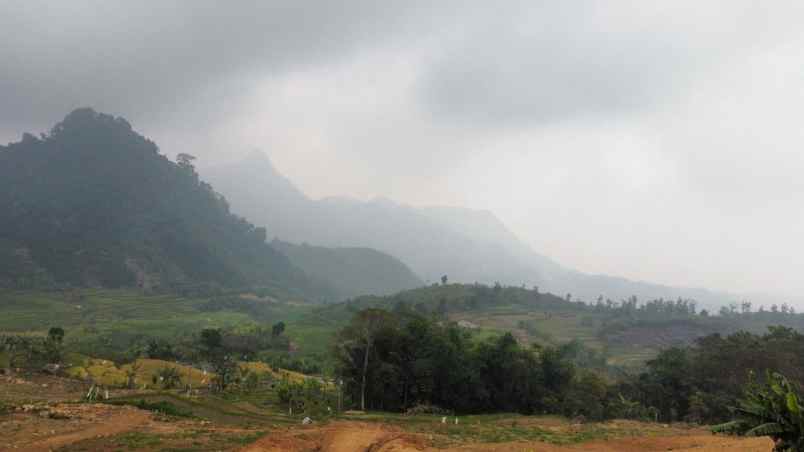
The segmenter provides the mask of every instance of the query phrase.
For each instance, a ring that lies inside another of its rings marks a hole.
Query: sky
[[[804,2],[708,1],[403,1],[88,1],[54,2],[0,0],[0,143],[17,141],[23,132],[44,132],[75,108],[85,106],[127,118],[137,130],[156,141],[167,156],[189,151],[203,167],[233,161],[258,148],[270,156],[277,168],[311,196],[385,197],[413,205],[452,205],[491,210],[536,251],[575,269],[673,285],[799,297],[804,291],[804,126]]]

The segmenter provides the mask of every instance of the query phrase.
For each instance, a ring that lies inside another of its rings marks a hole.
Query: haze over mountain
[[[0,287],[44,289],[67,287],[138,287],[149,290],[214,293],[218,288],[273,289],[273,294],[302,296],[311,299],[337,300],[367,294],[383,295],[418,286],[422,283],[403,263],[377,251],[360,248],[330,249],[277,242],[266,244],[266,230],[232,213],[225,198],[198,177],[189,155],[180,156],[176,164],[161,154],[155,144],[132,129],[127,120],[84,108],[72,112],[48,133],[38,138],[26,133],[20,142],[0,147]]]
[[[537,285],[556,294],[571,294],[575,299],[594,300],[601,296],[617,300],[635,295],[642,299],[655,298],[692,298],[706,305],[722,305],[736,299],[732,295],[700,289],[678,288],[602,275],[590,275],[565,268],[549,258],[532,250],[490,212],[454,207],[413,207],[382,198],[377,198],[366,202],[347,198],[332,197],[315,200],[308,197],[287,178],[279,173],[265,154],[255,150],[240,162],[204,170],[203,174],[232,204],[233,209],[260,225],[264,225],[271,235],[285,241],[297,243],[307,242],[332,247],[370,247],[397,257],[426,281],[433,282],[446,274],[451,281],[468,282]]]
[[[265,243],[266,232],[230,212],[227,202],[208,185],[199,179],[189,159],[175,163],[160,154],[156,144],[134,131],[126,120],[84,108],[73,111],[41,139],[26,133],[20,142],[0,147],[0,285],[7,287],[92,286],[162,289],[190,285],[241,287],[251,286],[278,287],[309,293],[314,290],[311,281],[282,254]]]
[[[225,2],[202,0],[153,3],[27,0],[0,5],[0,58],[5,64],[0,83],[0,144],[19,139],[20,130],[45,130],[77,106],[88,105],[126,117],[147,132],[170,157],[190,149],[202,166],[237,160],[256,144],[269,151],[276,165],[313,199],[342,194],[364,200],[380,196],[411,205],[456,205],[491,211],[534,250],[571,268],[676,286],[703,287],[740,293],[773,293],[804,306],[804,251],[800,230],[804,230],[802,136],[799,118],[804,114],[802,66],[804,3],[732,1],[586,2],[411,1],[388,3],[353,1],[308,5],[299,1]]]
[[[406,265],[393,257],[370,248],[352,247],[340,247],[328,248],[305,243],[298,245],[273,239],[271,246],[288,257],[294,265],[300,268],[308,275],[316,280],[326,282],[328,290],[331,294],[330,299],[337,301],[368,294],[389,295],[405,289],[420,287],[423,283]]]

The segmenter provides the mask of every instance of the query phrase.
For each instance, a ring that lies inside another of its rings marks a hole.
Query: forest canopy
[[[71,112],[47,134],[36,137],[26,133],[21,140],[0,149],[0,286],[19,288],[66,286],[140,287],[146,290],[258,286],[278,286],[302,292],[314,290],[310,281],[281,254],[266,243],[266,231],[231,213],[227,201],[195,173],[192,154],[181,154],[175,163],[161,154],[153,142],[134,131],[125,119],[82,108]]]

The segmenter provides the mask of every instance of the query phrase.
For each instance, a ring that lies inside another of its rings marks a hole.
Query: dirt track
[[[6,437],[10,442],[7,447],[0,450],[13,450],[33,452],[54,450],[60,447],[93,438],[112,436],[132,430],[148,422],[151,417],[150,413],[128,407],[117,407],[106,405],[73,405],[61,408],[62,412],[69,411],[72,418],[68,421],[53,421],[43,420],[33,415],[25,416],[19,415],[17,421],[23,425],[23,431],[17,431],[13,437]],[[30,441],[38,436],[46,436],[42,439]]]
[[[560,446],[539,442],[524,442],[466,445],[444,449],[428,447],[424,435],[406,433],[396,428],[380,424],[352,422],[338,422],[325,426],[293,431],[271,433],[254,443],[242,449],[242,452],[277,452],[281,451],[296,452],[319,450],[323,452],[403,452],[422,451],[433,452],[437,451],[470,452],[478,451],[507,452],[559,452],[582,451],[617,452],[668,451],[722,452],[726,451],[749,452],[768,452],[772,450],[772,442],[766,438],[756,438],[744,439],[711,435],[702,430],[675,436],[624,438],[606,441],[595,441],[569,446]]]
[[[350,422],[338,422],[321,427],[316,427],[279,433],[271,433],[254,443],[240,450],[244,452],[296,452],[317,450],[329,452],[349,452],[356,451],[387,452],[404,452],[425,450],[423,441],[415,436],[382,424]]]

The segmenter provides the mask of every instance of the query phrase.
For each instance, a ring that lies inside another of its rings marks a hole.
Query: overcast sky
[[[169,155],[192,152],[203,166],[233,160],[255,148],[263,149],[282,172],[312,196],[388,197],[409,204],[457,205],[491,210],[537,251],[577,269],[675,285],[699,286],[738,292],[770,292],[799,297],[804,287],[804,2],[707,1],[482,1],[141,1],[49,2],[0,0],[0,142],[17,141],[23,131],[43,132],[75,107],[88,106],[125,117]]]

